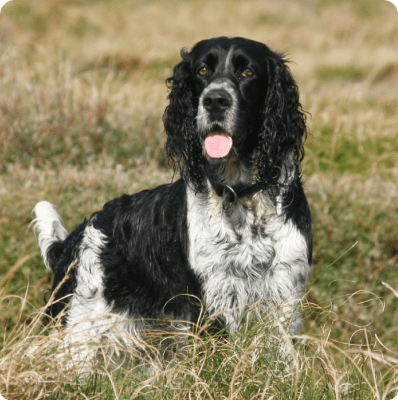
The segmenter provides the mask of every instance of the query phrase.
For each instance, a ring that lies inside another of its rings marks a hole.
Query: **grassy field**
[[[310,399],[368,399],[391,400],[398,394],[398,68],[398,14],[392,3],[382,0],[272,0],[268,1],[182,0],[14,0],[3,7],[0,17],[0,394],[8,400],[13,399]],[[244,328],[245,332],[227,342],[193,333],[183,346],[184,350],[163,363],[152,379],[142,370],[119,369],[111,363],[101,362],[95,372],[83,376],[64,370],[56,358],[63,330],[49,330],[40,326],[40,317],[53,278],[45,268],[30,224],[32,207],[43,198],[57,205],[69,231],[110,199],[172,180],[163,152],[164,138],[161,118],[166,102],[167,90],[164,82],[179,59],[179,50],[202,39],[221,35],[247,37],[266,43],[274,50],[285,51],[299,86],[303,107],[311,113],[303,172],[306,190],[313,216],[314,260],[304,307],[304,330],[294,348],[289,349],[292,361],[288,369],[281,367],[275,350],[273,328],[263,320]]]

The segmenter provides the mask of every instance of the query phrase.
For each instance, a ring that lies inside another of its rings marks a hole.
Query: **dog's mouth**
[[[233,145],[233,141],[231,137],[227,134],[223,132],[210,132],[205,139],[205,148],[208,156],[212,158],[216,158],[217,159],[226,157],[231,151]]]

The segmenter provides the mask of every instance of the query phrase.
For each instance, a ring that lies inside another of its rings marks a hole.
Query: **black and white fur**
[[[303,156],[303,144],[306,136],[305,115],[299,102],[298,89],[282,56],[261,43],[241,38],[220,37],[199,42],[190,51],[182,50],[182,59],[167,82],[171,90],[164,118],[167,139],[166,150],[175,168],[181,168],[181,178],[175,182],[132,195],[124,195],[107,203],[69,235],[53,205],[43,200],[34,207],[36,229],[45,264],[54,272],[54,289],[64,280],[55,297],[60,300],[49,307],[48,314],[54,317],[68,304],[64,320],[72,343],[105,336],[112,319],[109,315],[119,315],[128,331],[136,335],[169,321],[197,323],[202,307],[231,333],[236,332],[248,307],[262,300],[267,309],[278,309],[280,321],[289,323],[290,331],[295,334],[300,326],[298,304],[304,292],[310,268],[312,251],[311,216],[300,178],[299,164]],[[230,136],[234,143],[227,157],[211,158],[203,145],[206,136],[215,132]],[[79,352],[78,359],[89,355]]]

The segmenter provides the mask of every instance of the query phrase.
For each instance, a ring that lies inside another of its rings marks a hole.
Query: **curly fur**
[[[175,66],[173,70],[173,76],[166,79],[166,84],[171,91],[168,97],[169,104],[166,108],[163,119],[164,124],[167,134],[166,151],[170,159],[175,170],[184,166],[190,179],[195,185],[197,192],[206,192],[206,188],[204,182],[205,178],[204,161],[201,150],[201,146],[195,133],[195,119],[196,115],[192,97],[191,66],[192,61],[189,52],[183,49],[181,52],[182,62]]]

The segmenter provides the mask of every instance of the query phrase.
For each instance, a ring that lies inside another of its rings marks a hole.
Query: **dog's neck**
[[[236,203],[246,196],[250,196],[264,189],[260,183],[256,181],[256,157],[237,162],[236,159],[227,164],[216,165],[209,168],[208,182],[217,196],[222,198],[225,205]],[[282,209],[283,199],[292,183],[300,174],[299,165],[292,153],[285,161],[280,169],[279,184],[271,185],[268,191],[266,190],[268,196],[274,203],[277,214],[282,214]]]
[[[216,183],[211,183],[217,195],[230,203],[236,202],[240,198],[253,194],[261,189],[260,185],[256,182],[248,185],[247,184],[241,183],[232,186],[228,185],[224,185]]]
[[[228,162],[210,163],[205,166],[205,174],[214,187],[223,186],[233,187],[238,186],[251,186],[256,183],[256,178],[257,170],[256,166],[257,162],[254,156],[253,156],[243,158],[243,157],[229,159]]]

